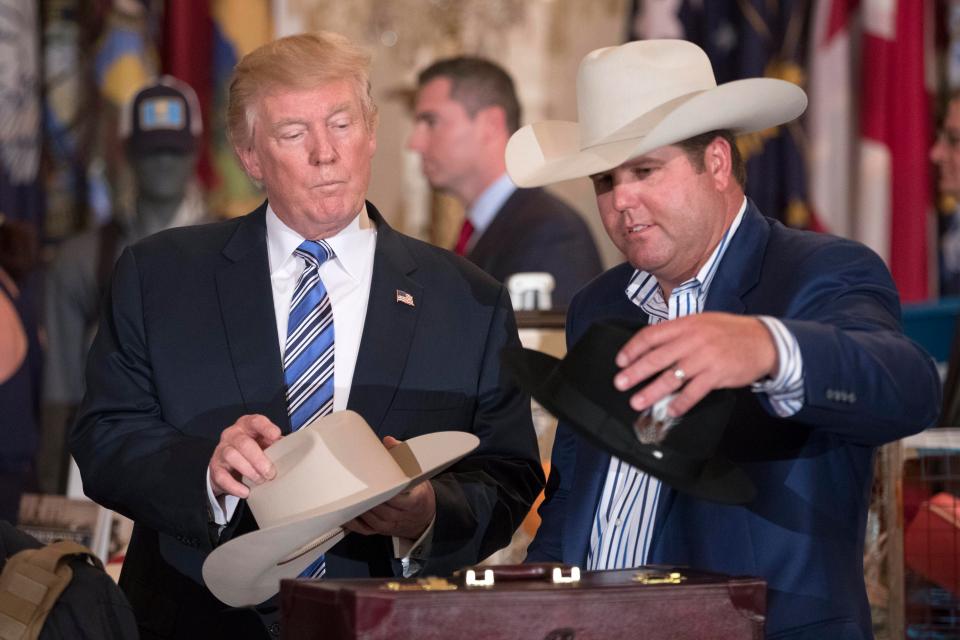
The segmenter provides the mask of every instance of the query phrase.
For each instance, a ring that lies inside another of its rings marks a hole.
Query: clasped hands
[[[683,317],[642,328],[621,348],[616,357],[616,364],[622,369],[614,378],[615,387],[625,391],[651,376],[652,380],[630,397],[632,409],[643,411],[668,394],[677,394],[668,407],[668,414],[673,417],[684,415],[713,389],[742,387],[775,374],[778,368],[778,357],[773,337],[763,322],[756,317],[714,312],[708,312]]]
[[[240,479],[245,478],[255,484],[261,484],[276,477],[276,468],[262,450],[282,438],[281,430],[263,415],[245,415],[223,431],[209,463],[209,477],[215,497],[227,494],[243,499],[249,497],[249,489]],[[436,509],[435,495],[431,482],[425,481],[403,492],[343,525],[345,529],[365,535],[376,534],[415,540],[419,538],[433,520]],[[382,442],[389,450],[401,442],[387,435]]]

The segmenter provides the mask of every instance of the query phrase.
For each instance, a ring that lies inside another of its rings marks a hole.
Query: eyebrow
[[[307,126],[308,122],[302,118],[292,117],[280,119],[276,122],[271,124],[271,130],[276,131],[286,126],[297,125]],[[354,105],[349,102],[346,102],[335,105],[325,119],[325,121],[343,112],[353,111]]]

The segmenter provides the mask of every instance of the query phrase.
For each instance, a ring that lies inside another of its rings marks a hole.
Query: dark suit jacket
[[[885,265],[863,245],[825,235],[792,230],[761,216],[752,202],[724,257],[707,297],[705,310],[778,317],[797,338],[804,362],[804,407],[790,419],[776,418],[764,397],[741,389],[725,438],[724,453],[742,465],[758,489],[758,497],[747,506],[727,506],[690,498],[663,485],[651,543],[650,562],[684,565],[731,574],[761,575],[769,582],[767,635],[779,638],[872,638],[862,565],[865,526],[876,446],[920,430],[936,419],[941,386],[932,359],[901,333],[898,296]],[[556,560],[585,565],[591,529],[610,458],[575,435],[566,424],[559,425],[540,529],[529,550],[528,561]],[[643,311],[628,301],[624,289],[634,269],[626,263],[607,272],[575,298],[569,312],[568,339],[572,344],[593,321],[603,318],[641,319]]]
[[[552,303],[555,308],[565,309],[573,296],[580,288],[601,272],[602,266],[591,232],[580,215],[567,204],[541,188],[516,190],[507,200],[466,257],[499,281],[505,282],[510,275],[521,272],[541,271],[551,273],[557,283],[552,296]]]
[[[264,206],[246,217],[215,224],[162,232],[127,249],[120,258],[88,362],[86,395],[69,441],[89,497],[137,522],[120,581],[144,628],[160,637],[194,637],[221,633],[223,607],[202,585],[200,569],[217,536],[210,534],[204,475],[221,431],[244,414],[262,413],[287,432],[289,427],[267,256]],[[508,543],[543,483],[528,398],[502,373],[498,358],[502,348],[519,344],[509,298],[504,288],[460,257],[394,232],[369,203],[368,210],[378,229],[369,303],[348,406],[362,415],[379,435],[404,439],[432,431],[456,429],[472,432],[482,440],[478,450],[432,481],[438,500],[432,551],[423,568],[427,574],[444,574],[475,562]],[[352,535],[327,553],[327,577],[386,576],[398,570],[389,537]],[[256,526],[243,503],[220,541]],[[416,306],[396,303],[397,289],[412,294]]]

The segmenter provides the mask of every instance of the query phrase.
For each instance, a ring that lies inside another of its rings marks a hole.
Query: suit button
[[[268,630],[269,634],[273,637],[280,637],[280,623],[275,622],[269,625]]]

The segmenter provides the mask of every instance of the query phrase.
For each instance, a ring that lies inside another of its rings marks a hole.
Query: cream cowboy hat
[[[205,583],[216,597],[229,606],[258,605],[278,592],[280,579],[296,577],[323,553],[340,541],[345,534],[340,526],[412,486],[434,475],[479,446],[479,439],[472,434],[456,431],[436,432],[413,438],[388,451],[363,418],[353,411],[341,411],[322,417],[271,445],[264,451],[276,466],[277,474],[273,480],[250,488],[247,504],[261,528],[218,546],[205,560],[202,571]]]
[[[595,50],[586,55],[579,68],[577,79],[578,122],[545,121],[525,126],[513,134],[506,148],[507,173],[519,187],[534,187],[606,171],[657,148],[676,143],[697,135],[719,129],[729,129],[737,133],[757,131],[793,120],[805,111],[807,99],[803,89],[789,82],[768,78],[743,79],[717,86],[708,57],[696,44],[682,40],[643,40]]]

